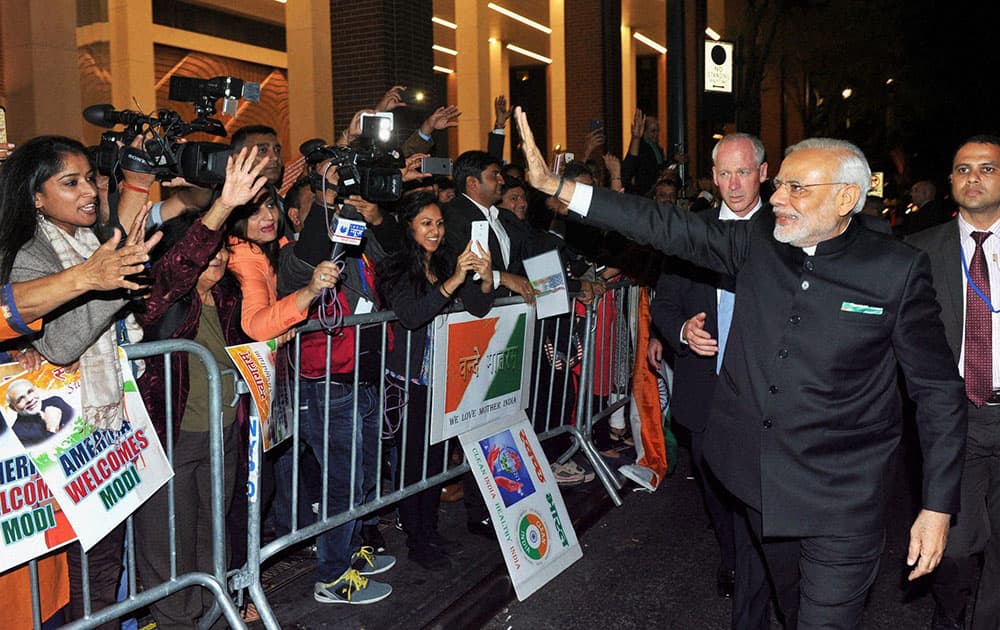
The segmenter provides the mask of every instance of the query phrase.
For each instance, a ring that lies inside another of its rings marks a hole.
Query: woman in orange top
[[[335,285],[340,271],[331,261],[321,262],[315,269],[308,285],[281,299],[277,296],[277,263],[279,250],[290,242],[280,235],[283,231],[283,223],[276,201],[268,192],[263,198],[235,210],[230,220],[229,240],[230,254],[228,266],[239,281],[244,296],[241,321],[244,332],[254,340],[263,341],[283,335],[294,325],[306,319],[309,307],[322,291]]]

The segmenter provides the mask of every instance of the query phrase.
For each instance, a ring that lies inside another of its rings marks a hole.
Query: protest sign
[[[0,410],[9,431],[25,451],[75,531],[83,548],[87,551],[133,512],[174,474],[150,422],[124,351],[119,348],[119,359],[123,377],[123,395],[125,415],[119,430],[98,430],[86,424],[81,413],[79,372],[45,363],[39,369],[28,372],[15,363],[0,366]],[[47,525],[59,527],[58,516]],[[17,475],[17,458],[12,465]]]
[[[523,411],[490,425],[461,434],[460,440],[472,473],[488,508],[517,597],[521,602],[582,556],[582,551],[549,464],[526,415]]]
[[[482,319],[465,312],[440,315],[433,322],[433,376],[430,442],[437,443],[471,429],[486,425],[492,420],[514,414],[527,407],[531,370],[530,360],[534,329],[533,309],[524,303],[494,308]]]

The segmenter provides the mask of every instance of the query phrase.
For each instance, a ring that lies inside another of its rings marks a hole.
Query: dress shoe
[[[936,605],[931,624],[931,630],[965,630],[966,627],[964,622],[965,614],[963,609],[960,615],[952,616],[948,614],[940,605]]]
[[[451,567],[451,563],[447,557],[427,544],[419,544],[415,547],[410,549],[408,555],[409,560],[414,562],[426,570],[433,571],[438,571],[447,569]]]
[[[732,598],[734,593],[735,583],[735,572],[731,570],[727,570],[720,568],[717,572],[717,590],[718,596],[725,598]]]
[[[461,543],[441,535],[438,531],[434,530],[424,538],[424,542],[436,551],[445,555],[450,555],[463,547]]]
[[[496,535],[492,523],[491,519],[488,517],[480,521],[467,521],[467,530],[471,533],[491,539],[495,539]]]

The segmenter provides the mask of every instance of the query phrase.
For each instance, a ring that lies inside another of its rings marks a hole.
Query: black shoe
[[[364,525],[361,533],[363,542],[363,546],[371,546],[376,554],[380,554],[386,552],[386,542],[377,525]]]
[[[471,533],[491,539],[495,539],[496,535],[492,523],[491,519],[488,517],[480,521],[467,521],[467,530]]]
[[[426,570],[433,571],[445,570],[451,568],[451,563],[446,556],[440,553],[428,544],[422,544],[410,549],[408,556],[409,560],[414,562]]]
[[[949,615],[940,605],[936,605],[931,624],[931,630],[965,630],[966,627],[964,622],[965,614],[964,608],[960,614],[953,616]]]
[[[735,572],[731,570],[727,570],[720,568],[717,572],[717,592],[719,597],[728,598],[732,598],[734,593],[735,583]]]
[[[445,537],[435,530],[430,534],[424,537],[424,542],[438,552],[446,555],[450,555],[463,547],[461,543]]]

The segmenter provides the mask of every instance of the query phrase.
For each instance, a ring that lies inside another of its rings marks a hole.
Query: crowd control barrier
[[[212,573],[197,572],[178,574],[175,561],[176,535],[174,524],[176,501],[184,499],[174,495],[172,478],[168,483],[168,522],[164,524],[162,535],[168,537],[171,559],[170,580],[161,584],[139,590],[136,566],[135,540],[131,517],[127,519],[125,536],[126,544],[125,562],[127,581],[127,594],[123,601],[95,611],[91,608],[90,585],[87,556],[78,546],[70,545],[69,554],[81,553],[84,617],[62,627],[72,630],[81,630],[114,621],[184,589],[205,587],[216,600],[212,610],[204,620],[203,626],[223,615],[231,628],[246,628],[226,588],[225,513],[223,507],[223,452],[221,382],[222,377],[212,354],[201,345],[188,340],[168,340],[130,345],[125,347],[129,360],[164,361],[166,378],[167,426],[172,427],[175,420],[171,403],[170,390],[175,386],[171,377],[170,362],[172,353],[184,352],[202,362],[208,374],[209,416],[221,420],[209,423],[208,439],[211,451],[211,522],[213,539],[220,542],[213,546]],[[41,627],[36,562],[31,562],[32,600],[35,630]],[[163,446],[169,459],[173,461],[173,433],[169,430]]]
[[[440,462],[429,462],[425,447],[418,478],[400,473],[385,479],[381,473],[388,457],[394,470],[407,471],[405,451],[395,455],[377,447],[374,486],[362,498],[356,491],[357,463],[362,456],[356,439],[363,426],[358,407],[358,391],[363,384],[357,371],[353,373],[352,391],[349,501],[350,509],[335,512],[328,504],[330,445],[329,405],[324,409],[323,447],[313,454],[320,468],[319,488],[309,488],[301,471],[306,451],[300,428],[304,378],[300,378],[304,335],[324,330],[314,321],[301,328],[285,348],[290,376],[291,443],[282,458],[288,478],[276,483],[277,493],[289,510],[277,519],[285,521],[285,530],[264,545],[261,540],[263,503],[259,493],[260,467],[267,459],[251,428],[249,462],[250,481],[254,489],[248,500],[246,563],[240,568],[227,572],[222,423],[210,423],[212,515],[213,549],[211,573],[177,573],[173,560],[175,547],[173,486],[169,486],[169,523],[164,524],[163,535],[170,537],[171,580],[156,586],[139,590],[131,516],[126,523],[127,596],[121,602],[96,611],[89,606],[90,583],[84,579],[85,617],[64,626],[75,630],[94,627],[118,619],[186,588],[207,588],[216,600],[211,612],[202,619],[201,627],[208,627],[222,616],[232,628],[245,628],[237,607],[248,594],[267,629],[281,628],[261,584],[263,566],[280,555],[337,526],[370,515],[417,493],[461,476],[469,466],[451,461],[451,448],[445,448]],[[621,481],[601,457],[591,438],[592,425],[625,406],[630,396],[629,376],[636,352],[634,342],[636,288],[623,284],[615,285],[588,306],[575,301],[569,315],[536,321],[532,354],[528,414],[542,443],[560,445],[550,460],[565,462],[579,449],[587,457],[613,502],[620,506]],[[172,353],[186,352],[203,362],[208,374],[209,410],[212,417],[221,418],[222,400],[221,375],[210,352],[192,341],[178,340],[136,344],[125,347],[129,359],[167,361],[167,420],[173,422],[169,363]],[[390,330],[396,319],[391,311],[344,317],[341,330],[353,330],[355,363],[362,350],[362,337],[377,333],[381,374],[385,373]],[[403,391],[397,392],[385,377],[373,386],[380,435],[385,428],[386,411],[407,398],[414,376],[407,371],[399,381]],[[430,405],[424,417],[413,418],[404,407],[400,424],[394,428],[401,442],[418,422],[424,424],[424,435],[429,435]],[[323,400],[329,402],[332,388],[346,385],[334,380],[329,360],[319,381]],[[425,351],[413,345],[413,334],[397,326],[394,344],[402,344],[408,354]],[[30,562],[36,628],[41,628],[37,570],[35,561]],[[325,357],[330,358],[336,335],[325,334]],[[170,431],[163,447],[173,461],[173,439]],[[496,306],[521,303],[521,298],[497,299]],[[443,472],[429,474],[431,467]]]

